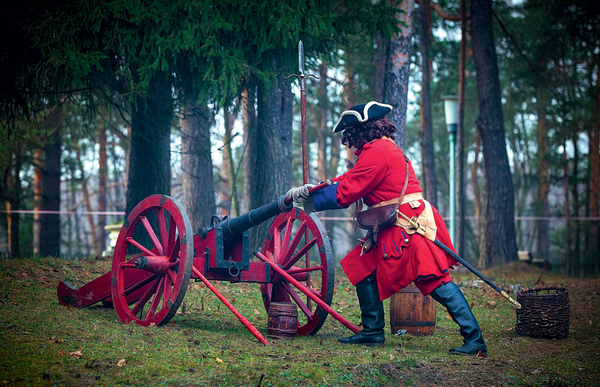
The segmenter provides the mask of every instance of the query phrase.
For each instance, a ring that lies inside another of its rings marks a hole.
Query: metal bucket
[[[268,325],[267,330],[269,338],[285,340],[292,340],[297,335],[298,325],[298,312],[295,304],[282,302],[271,302],[268,313]]]
[[[390,319],[391,333],[395,334],[400,330],[406,330],[406,333],[417,336],[426,336],[434,334],[436,315],[436,303],[431,296],[424,296],[413,283],[407,287],[392,295],[390,299]]]

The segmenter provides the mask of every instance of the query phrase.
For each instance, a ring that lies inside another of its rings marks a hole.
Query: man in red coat
[[[433,243],[436,238],[454,251],[451,240],[443,220],[438,211],[422,198],[422,191],[411,164],[394,141],[396,129],[388,119],[383,118],[393,107],[377,102],[355,106],[343,112],[335,127],[334,132],[343,131],[342,143],[350,148],[355,148],[358,159],[353,169],[330,180],[332,184],[310,196],[307,192],[311,185],[291,189],[287,195],[298,202],[311,201],[315,211],[346,208],[361,199],[370,208],[398,202],[397,218],[394,225],[374,231],[340,262],[349,279],[356,288],[361,310],[361,318],[364,329],[354,336],[337,339],[343,343],[369,345],[381,345],[385,342],[383,300],[413,282],[424,295],[429,294],[446,308],[453,319],[459,326],[465,344],[449,351],[455,354],[487,354],[487,349],[478,324],[460,288],[453,283],[448,269],[458,263]]]

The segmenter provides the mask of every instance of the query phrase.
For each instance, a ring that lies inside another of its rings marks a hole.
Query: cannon
[[[112,305],[123,324],[134,323],[144,326],[165,325],[175,315],[184,298],[190,279],[203,282],[238,318],[255,337],[264,344],[268,343],[261,334],[214,286],[210,281],[249,282],[259,284],[266,311],[273,301],[295,303],[299,310],[298,335],[313,335],[320,329],[329,314],[355,333],[360,330],[330,307],[333,295],[334,275],[332,250],[323,225],[315,214],[306,214],[302,209],[294,207],[291,200],[282,195],[275,201],[235,218],[213,216],[211,224],[194,234],[187,214],[178,201],[166,195],[152,195],[142,200],[126,217],[115,246],[111,271],[77,289],[66,281],[59,283],[57,291],[59,304],[81,308],[100,302],[106,305]],[[261,250],[253,252],[252,259],[249,249],[249,229],[274,217]],[[323,188],[317,185],[312,191]]]

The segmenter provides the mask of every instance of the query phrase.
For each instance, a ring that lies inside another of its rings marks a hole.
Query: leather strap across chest
[[[402,152],[405,159],[406,167],[406,174],[404,183],[403,188],[399,197],[375,204],[367,207],[370,209],[375,208],[390,204],[398,203],[402,204],[406,202],[404,199],[406,190],[408,185],[409,177],[409,163],[408,165],[409,160],[407,156]],[[363,206],[363,202],[362,198],[356,202],[356,206],[355,213],[361,212]],[[386,140],[389,140],[397,146],[393,140],[386,138]],[[414,193],[409,195],[415,195]],[[410,200],[415,200],[414,198]]]

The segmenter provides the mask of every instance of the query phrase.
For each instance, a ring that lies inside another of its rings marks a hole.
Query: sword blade
[[[304,75],[305,71],[304,62],[304,51],[303,42],[300,40],[298,44],[299,64],[299,69],[300,75]]]
[[[481,279],[493,289],[504,297],[515,306],[519,309],[521,309],[521,305],[516,301],[509,296],[506,292],[501,289],[493,282],[478,271],[461,257],[440,241],[436,238],[433,243],[439,247],[454,258],[455,260],[459,262],[474,274]]]

